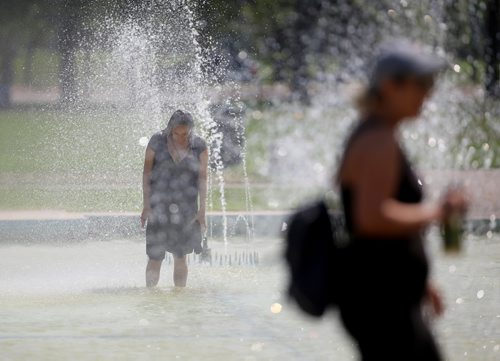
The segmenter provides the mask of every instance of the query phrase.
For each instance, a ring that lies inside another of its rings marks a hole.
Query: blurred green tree
[[[33,77],[31,72],[33,53],[36,47],[47,46],[51,32],[50,22],[46,15],[50,8],[50,4],[46,1],[28,0],[2,0],[0,3],[0,108],[9,107],[11,102],[11,95],[10,93],[14,78],[14,61],[17,55],[24,54],[24,75],[25,81],[29,83]]]
[[[488,94],[493,98],[500,99],[500,0],[488,0],[485,12],[485,50],[486,72],[485,88]]]
[[[483,83],[487,94],[493,98],[500,98],[500,0],[458,0],[445,4],[446,15],[445,20],[449,29],[446,44],[447,51],[454,55],[458,61],[467,65],[466,71],[474,83]]]
[[[189,2],[196,15],[196,28],[200,30],[200,41],[205,61],[204,68],[207,74],[215,74],[214,68],[221,65],[238,66],[238,55],[248,54],[261,65],[265,80],[272,82],[283,82],[289,85],[295,99],[305,102],[309,101],[308,82],[333,67],[342,69],[341,76],[359,70],[359,60],[368,57],[372,45],[388,32],[397,36],[422,37],[425,41],[440,42],[448,52],[469,66],[471,80],[482,85],[489,95],[500,98],[500,0],[463,0],[440,2],[429,0],[416,3],[388,0],[369,1],[365,0],[202,0]],[[0,5],[0,107],[10,106],[10,90],[14,80],[14,62],[22,57],[24,84],[31,84],[33,77],[33,60],[36,49],[44,48],[57,53],[59,68],[59,81],[62,101],[68,103],[77,102],[85,95],[76,82],[79,66],[85,66],[85,43],[92,43],[92,32],[104,13],[110,12],[125,19],[129,16],[150,19],[147,13],[151,6],[181,6],[183,1],[131,0],[1,0]],[[427,12],[441,5],[445,30],[441,39],[435,39],[429,25],[422,20]],[[83,61],[77,57],[79,51],[83,53]],[[392,17],[390,11],[398,15]]]

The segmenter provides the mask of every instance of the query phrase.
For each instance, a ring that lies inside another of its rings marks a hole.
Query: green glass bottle
[[[443,242],[444,250],[449,253],[457,253],[461,251],[462,246],[463,232],[464,234],[463,225],[463,216],[458,212],[452,212],[448,217],[443,223],[441,231]]]

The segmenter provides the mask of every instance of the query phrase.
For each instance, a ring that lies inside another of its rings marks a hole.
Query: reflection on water
[[[262,256],[261,267],[212,267],[199,265],[190,267],[189,287],[185,289],[172,287],[170,266],[163,269],[159,288],[150,290],[143,287],[143,274],[145,265],[144,244],[135,241],[89,242],[66,247],[45,245],[0,247],[0,320],[0,345],[3,357],[10,359],[30,359],[44,360],[63,359],[123,359],[128,360],[160,358],[194,360],[283,360],[346,360],[355,358],[355,349],[333,315],[319,322],[305,318],[289,305],[281,291],[286,279],[280,262],[280,242],[276,240],[255,241],[255,247]],[[449,360],[497,360],[500,356],[500,237],[470,239],[463,257],[446,256],[441,253],[435,237],[431,238],[430,250],[434,260],[434,278],[445,294],[447,309],[446,317],[434,322],[434,328]],[[248,243],[232,244],[228,252],[248,247]],[[222,250],[223,244],[212,243],[213,248]]]

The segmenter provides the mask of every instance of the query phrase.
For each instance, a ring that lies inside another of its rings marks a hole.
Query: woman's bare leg
[[[183,257],[178,258],[174,256],[174,268],[173,275],[174,285],[178,287],[185,287],[186,285],[188,273],[188,269],[187,265],[186,256],[181,256]]]
[[[149,287],[155,287],[158,283],[160,275],[160,272],[162,261],[155,260],[149,259],[146,270],[146,286]]]

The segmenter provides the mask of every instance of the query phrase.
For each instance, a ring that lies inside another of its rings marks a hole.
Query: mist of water
[[[213,48],[200,47],[196,6],[196,2],[177,0],[160,2],[143,2],[135,8],[125,9],[110,8],[104,13],[93,17],[85,26],[87,36],[82,38],[77,52],[80,60],[77,81],[81,102],[74,105],[76,112],[68,115],[68,121],[73,127],[60,130],[61,143],[75,143],[74,129],[79,133],[77,141],[80,152],[92,147],[96,137],[86,126],[85,121],[103,122],[103,133],[113,133],[117,143],[106,145],[110,153],[102,155],[109,159],[117,152],[126,162],[111,165],[103,170],[95,164],[101,160],[98,155],[86,160],[86,170],[78,170],[78,165],[65,165],[63,156],[55,161],[60,169],[75,173],[75,178],[85,178],[106,183],[108,178],[128,182],[131,176],[140,182],[141,166],[139,156],[131,163],[124,153],[133,152],[144,154],[144,148],[153,133],[164,128],[171,114],[178,109],[191,112],[197,124],[197,131],[206,140],[209,147],[209,210],[216,207],[222,210],[223,237],[226,242],[228,229],[226,213],[225,181],[222,148],[225,142],[223,130],[213,117],[213,108],[240,106],[238,86],[231,82],[221,85],[218,79],[223,78],[225,70],[223,61],[217,65],[213,63],[215,44]],[[242,160],[247,212],[252,209],[249,182],[246,167],[246,155],[244,141],[244,121],[241,115],[236,115],[234,119]],[[223,90],[228,88],[232,90],[221,95]],[[213,195],[212,189],[217,189],[217,196]]]
[[[448,68],[437,80],[435,88],[420,117],[403,125],[401,132],[402,145],[421,170],[487,170],[498,165],[500,110],[498,102],[488,98],[481,86],[470,82],[468,64],[460,63],[445,46],[454,43],[446,40],[458,38],[465,41],[452,32],[445,1],[430,0],[420,2],[394,1],[366,3],[366,7],[373,11],[375,20],[364,21],[361,15],[349,13],[355,11],[357,5],[342,1],[323,6],[318,23],[310,32],[304,34],[304,68],[312,74],[308,86],[310,104],[292,103],[269,100],[272,104],[268,109],[256,109],[251,115],[253,121],[263,127],[265,141],[255,138],[248,139],[254,148],[266,148],[265,155],[255,159],[259,175],[268,178],[277,187],[291,186],[303,189],[303,193],[321,192],[331,187],[331,176],[335,173],[346,135],[358,118],[355,101],[365,81],[369,61],[380,42],[404,37],[428,46],[430,50],[448,63]],[[290,202],[270,196],[270,208],[279,208]],[[343,14],[344,22],[334,23],[335,19],[343,18],[338,14]]]

